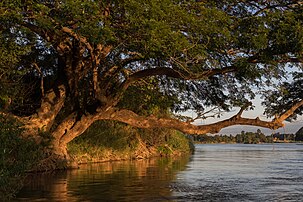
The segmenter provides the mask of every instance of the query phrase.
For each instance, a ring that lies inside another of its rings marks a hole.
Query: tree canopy
[[[265,100],[263,104],[266,106],[266,113],[269,115],[275,115],[280,113],[283,111],[285,111],[295,105],[293,104],[301,101],[303,97],[302,91],[303,87],[302,73],[300,72],[292,72],[293,78],[288,80],[291,80],[289,81],[285,81],[281,83],[277,86],[276,87],[266,91]],[[303,109],[302,111],[302,107],[301,107],[297,109],[286,119],[290,121],[296,119],[297,119],[298,115],[302,115]]]
[[[303,58],[303,7],[301,1],[250,1],[226,0],[222,1],[184,0],[164,0],[160,1],[126,0],[121,1],[111,0],[98,1],[84,0],[27,0],[2,0],[0,4],[0,89],[1,110],[5,113],[11,113],[23,121],[29,134],[33,134],[38,130],[45,130],[50,132],[54,138],[54,148],[65,148],[67,143],[82,133],[96,120],[115,120],[143,128],[162,127],[173,128],[184,132],[201,134],[209,132],[218,132],[221,128],[237,124],[246,124],[272,128],[282,127],[283,121],[300,108],[303,103],[301,96],[294,99],[295,103],[277,111],[274,121],[262,121],[258,119],[241,118],[241,115],[255,95],[254,89],[269,85],[273,78],[278,79],[285,76],[286,68],[292,66],[301,69]],[[206,107],[213,107],[221,111],[227,111],[234,107],[241,107],[240,112],[230,119],[209,125],[196,126],[176,118],[157,116],[151,106],[155,106],[175,112],[194,110],[201,118],[205,117]],[[266,111],[271,114],[270,108]]]

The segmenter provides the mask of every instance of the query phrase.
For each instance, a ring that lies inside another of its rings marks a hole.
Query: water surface
[[[85,165],[81,165],[80,169],[76,170],[57,172],[35,175],[31,176],[26,185],[17,196],[17,201],[64,201],[114,201],[169,201],[172,196],[172,192],[170,186],[170,182],[175,181],[177,171],[184,170],[189,160],[189,155],[182,158],[154,158],[146,160],[108,162],[104,163]]]
[[[187,165],[187,169],[177,174],[177,180],[173,182],[174,194],[178,200],[197,201],[195,200],[218,201],[301,201],[303,197],[303,145],[289,144],[274,144],[246,145],[242,144],[228,145],[197,145],[196,152],[191,162]]]
[[[303,197],[303,145],[295,144],[265,144],[255,145],[233,144],[215,144],[211,145],[196,145],[195,155],[178,158],[158,158],[138,161],[112,162],[88,165],[84,165],[78,170],[33,176],[18,196],[17,201],[134,201],[301,201]]]

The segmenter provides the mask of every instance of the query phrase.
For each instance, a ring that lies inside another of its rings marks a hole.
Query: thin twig
[[[44,91],[44,83],[43,74],[41,70],[37,64],[38,63],[33,63],[33,65],[35,68],[39,73],[41,77],[40,83],[40,87],[42,96],[43,98],[45,94]]]

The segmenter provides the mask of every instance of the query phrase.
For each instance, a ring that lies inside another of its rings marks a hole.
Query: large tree
[[[266,108],[265,109],[265,113],[269,116],[278,116],[282,111],[282,113],[293,107],[296,103],[300,102],[303,98],[303,72],[293,71],[287,81],[283,81],[274,87],[266,91],[264,98],[263,104]],[[290,122],[294,121],[298,121],[302,118],[303,110],[303,106],[301,106],[292,111],[290,115],[285,119]],[[301,136],[303,130],[303,126],[296,134],[296,140],[301,141],[302,137]]]
[[[52,135],[52,153],[67,158],[66,144],[80,135],[96,120],[117,120],[141,128],[163,127],[176,129],[186,133],[197,134],[214,133],[225,127],[238,124],[255,125],[270,128],[282,127],[284,120],[303,104],[302,98],[292,106],[279,114],[271,121],[244,118],[240,115],[249,105],[249,100],[254,97],[253,86],[260,87],[274,78],[280,79],[287,65],[299,66],[302,62],[303,38],[303,9],[301,1],[248,1],[239,0],[211,1],[153,0],[149,1],[137,0],[106,0],[102,1],[84,0],[2,0],[0,4],[0,50],[2,51],[0,65],[2,114],[12,114],[25,124],[26,134],[36,136],[42,130]],[[236,106],[242,109],[232,118],[214,124],[197,126],[177,118],[160,117],[147,110],[142,113],[146,101],[153,103],[169,105],[171,112],[194,110],[200,118],[206,117],[207,107],[214,107],[218,110],[228,110]]]

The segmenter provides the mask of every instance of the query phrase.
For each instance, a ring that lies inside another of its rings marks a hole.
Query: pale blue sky
[[[278,132],[283,133],[296,133],[302,126],[303,128],[303,116],[300,116],[296,121],[290,122],[283,122],[285,123],[285,127],[274,131],[269,129],[253,126],[238,126],[240,125],[231,126],[221,130],[219,134],[236,134],[241,133],[241,131],[251,132],[255,132],[258,130],[256,129],[261,129],[262,132],[267,135]],[[242,117],[251,118],[255,118],[259,117],[262,120],[272,120],[273,118],[274,117],[268,118],[263,114],[264,112],[264,108],[261,104],[262,100],[260,95],[257,95],[255,99],[252,102],[255,107],[254,110],[247,110],[243,112]],[[210,118],[206,120],[197,120],[197,121],[193,123],[199,125],[213,123],[217,122],[221,120],[227,119],[235,115],[241,109],[239,108],[235,108],[232,112],[226,113],[224,113],[222,117],[219,118],[221,119],[215,118]],[[293,81],[292,72],[302,72],[302,69],[301,69],[294,67],[287,66],[286,69],[288,73],[286,77],[281,80],[282,81],[292,82]],[[279,83],[273,79],[273,80],[274,83]],[[193,115],[188,115],[191,116],[195,116]],[[254,90],[258,91],[258,89]]]
[[[221,130],[218,134],[237,134],[242,132],[240,131],[251,132],[255,132],[258,130],[256,129],[261,129],[262,132],[267,135],[278,132],[283,133],[296,133],[303,125],[303,116],[301,116],[297,120],[290,123],[291,122],[285,122],[285,127],[274,131],[269,129],[253,126],[245,126],[241,125],[241,126],[237,125],[228,127]],[[247,110],[243,112],[242,117],[250,118],[254,118],[258,117],[262,120],[270,120],[274,117],[268,119],[265,115],[263,115],[264,111],[264,107],[260,105],[262,101],[261,102],[260,96],[257,96],[257,98],[253,100],[253,105],[255,106],[254,110]],[[217,122],[221,120],[227,119],[237,114],[240,108],[236,108],[231,112],[227,112],[223,114],[224,115],[219,118],[209,118],[205,120],[196,120],[193,124],[200,125],[201,125],[213,123]],[[192,113],[187,111],[186,115],[191,117],[193,118],[196,116]]]
[[[237,134],[242,132],[240,131],[252,132],[256,132],[259,128],[265,134],[267,135],[278,132],[283,133],[296,133],[303,125],[303,116],[301,116],[295,121],[291,122],[285,122],[285,127],[274,131],[269,129],[253,126],[246,126],[240,125],[231,126],[221,130],[218,134]],[[268,118],[264,115],[264,107],[261,105],[262,101],[261,96],[257,92],[260,89],[253,89],[256,91],[256,99],[252,100],[253,106],[255,106],[254,110],[247,110],[243,112],[242,117],[251,118],[253,119],[258,117],[262,120],[272,120],[274,117]],[[240,108],[235,108],[231,112],[227,112],[223,114],[220,118],[209,118],[205,120],[197,120],[193,123],[196,125],[201,125],[213,123],[223,120],[227,119],[237,114]],[[294,67],[287,66],[286,69],[288,73],[286,77],[281,79],[280,82],[282,81],[293,82],[292,72],[302,72],[302,69]],[[188,111],[184,115],[195,119],[195,113]],[[278,84],[277,80],[273,79],[272,82]],[[204,110],[207,111],[208,109]]]

